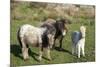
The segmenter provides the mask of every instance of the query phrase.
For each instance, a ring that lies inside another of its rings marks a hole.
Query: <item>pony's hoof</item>
[[[28,59],[30,58],[26,58],[26,59],[23,60],[25,61],[30,60]]]
[[[74,55],[74,52],[72,52],[72,55]]]
[[[54,50],[54,48],[51,48],[51,50]]]
[[[80,56],[77,57],[80,58]]]
[[[41,59],[39,57],[38,61],[41,62]]]
[[[85,54],[82,56],[85,57]]]
[[[56,47],[52,47],[51,50],[54,50],[55,48]]]
[[[85,55],[82,56],[85,58]]]
[[[40,62],[42,61],[38,59],[37,61]]]
[[[53,59],[50,58],[47,60],[51,61]]]
[[[41,60],[37,60],[40,62],[41,62]]]
[[[60,48],[59,51],[62,51],[64,49]]]

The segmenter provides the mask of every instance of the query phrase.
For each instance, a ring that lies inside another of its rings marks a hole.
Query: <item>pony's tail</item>
[[[19,43],[22,49],[22,44],[20,36],[20,27],[17,33],[17,38]]]

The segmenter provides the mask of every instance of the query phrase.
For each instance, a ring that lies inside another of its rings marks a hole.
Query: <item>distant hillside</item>
[[[64,4],[50,3],[45,3],[31,2],[13,2],[12,0],[11,5],[11,15],[12,19],[22,20],[26,19],[31,21],[36,20],[41,21],[47,18],[52,18],[57,19],[63,17],[63,18],[67,18],[73,21],[74,20],[75,22],[79,22],[80,20],[78,19],[91,19],[95,18],[95,6],[91,5],[82,5],[68,4]]]

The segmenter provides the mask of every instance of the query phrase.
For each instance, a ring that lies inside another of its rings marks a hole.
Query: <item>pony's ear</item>
[[[71,21],[68,19],[63,19],[63,22],[66,24],[71,24]]]

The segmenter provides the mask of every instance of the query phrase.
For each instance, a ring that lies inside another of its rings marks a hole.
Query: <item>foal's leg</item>
[[[49,60],[51,60],[50,51],[50,47],[48,47],[47,50],[47,55]]]
[[[80,50],[80,44],[77,44],[78,48],[77,46],[78,50],[78,58],[80,58],[80,52],[81,48]]]
[[[72,54],[76,53],[75,52],[75,44],[73,42],[72,47]]]
[[[76,51],[76,46],[73,42],[72,47],[72,54],[74,54],[77,50]]]
[[[78,46],[79,45],[75,44],[75,54],[78,55]]]
[[[82,55],[85,56],[84,48],[84,44],[83,43],[81,47],[82,49]]]

